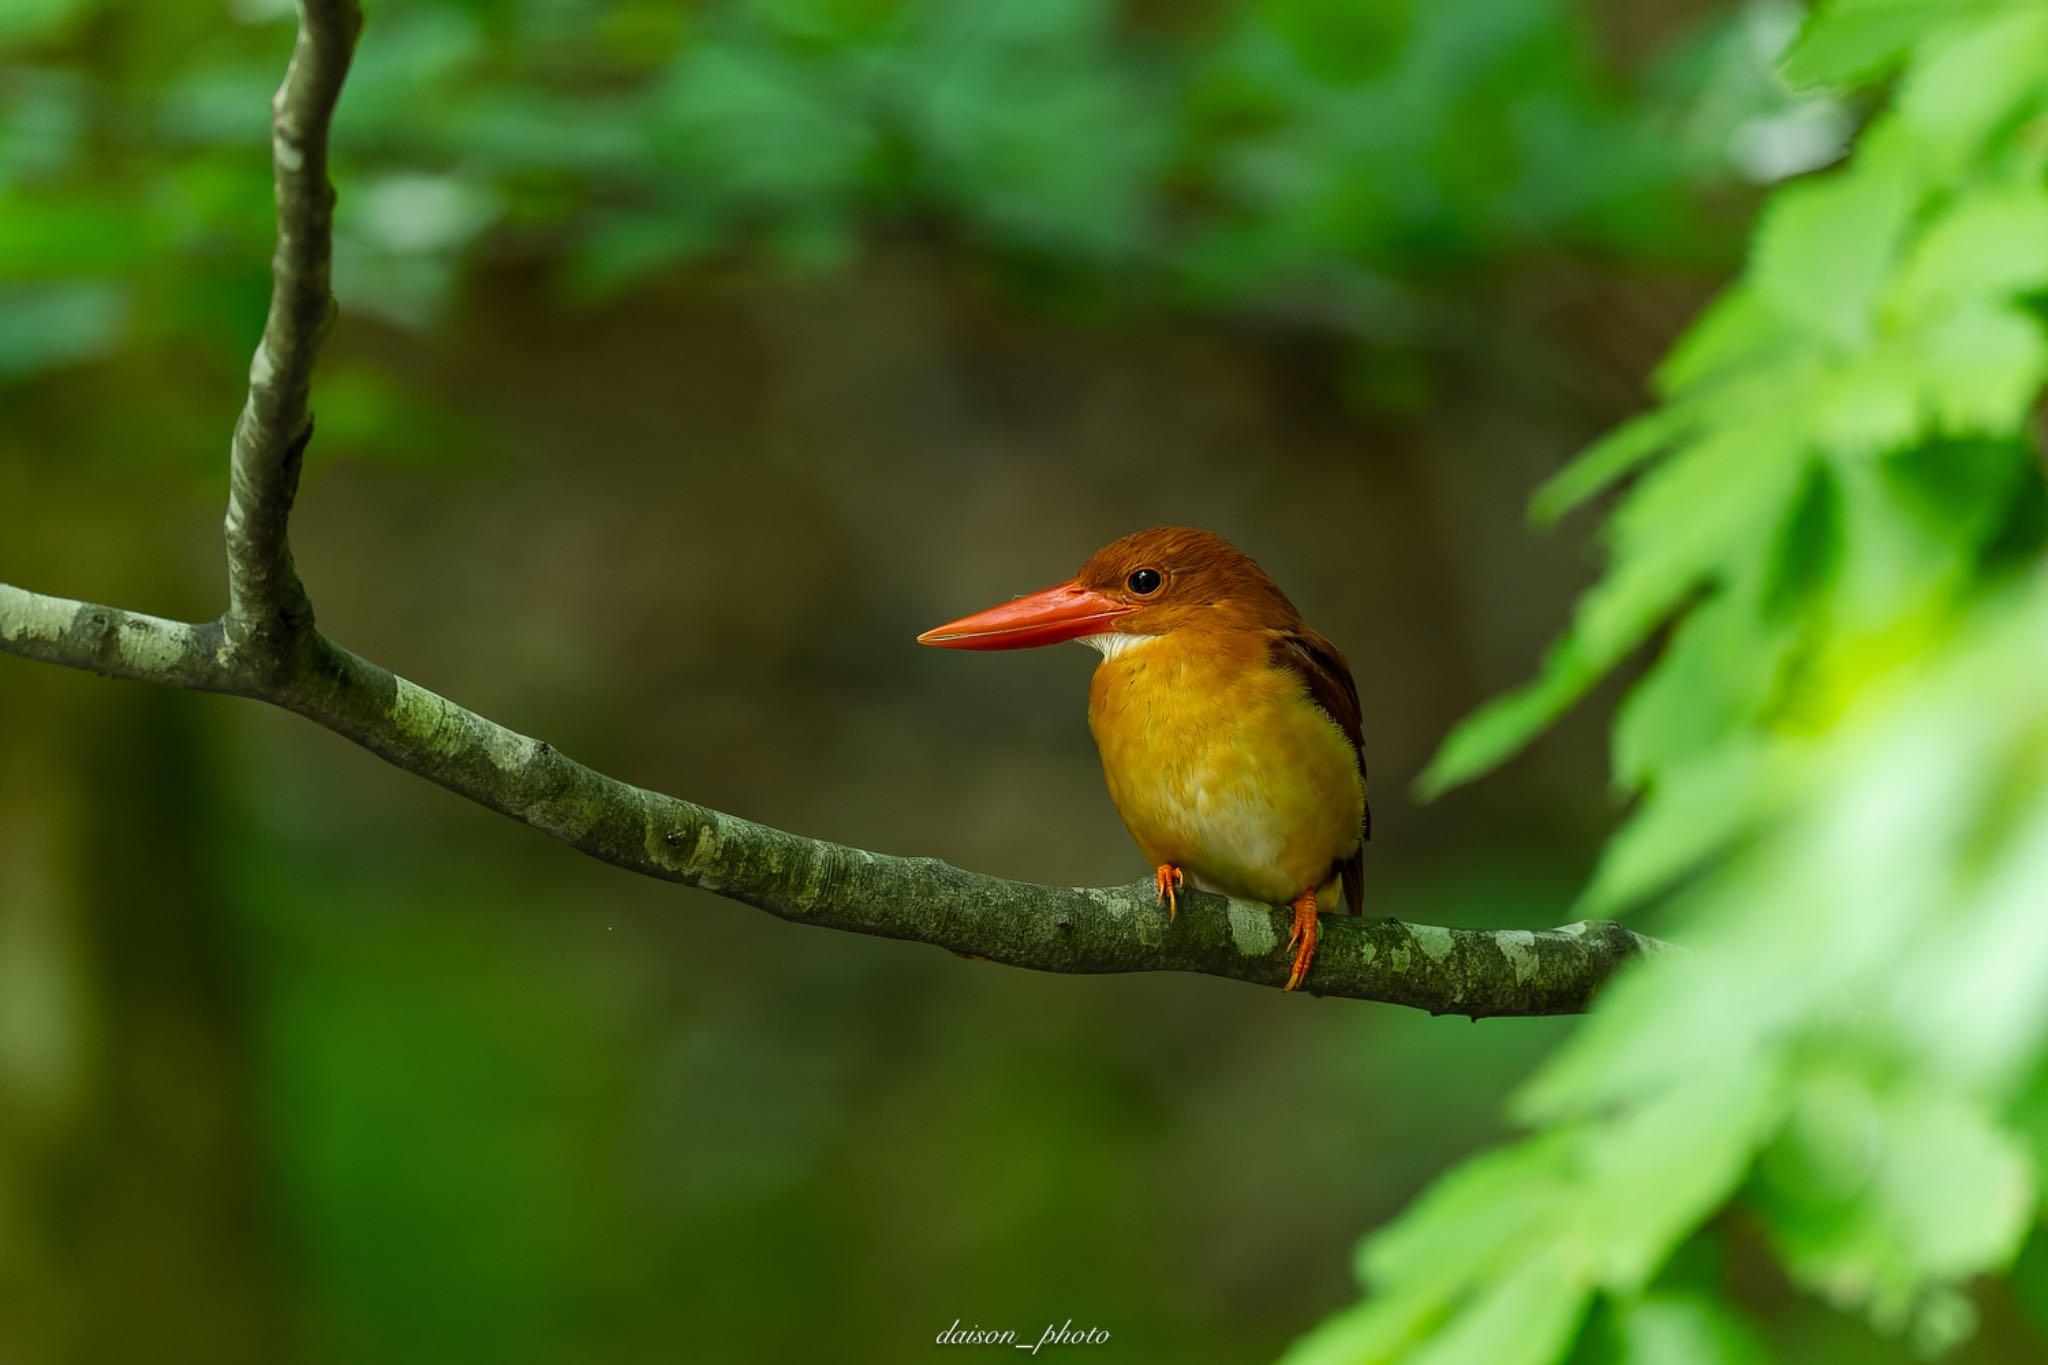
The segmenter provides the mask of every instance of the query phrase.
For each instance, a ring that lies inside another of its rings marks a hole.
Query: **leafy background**
[[[1620,428],[1537,492],[1538,513],[1555,516],[1637,469],[1608,518],[1608,562],[1532,684],[1493,703],[1455,731],[1422,779],[1438,791],[1490,769],[1660,629],[1664,647],[1617,709],[1613,745],[1616,781],[1639,798],[1582,898],[1596,912],[1662,902],[1672,934],[1693,949],[1625,980],[1519,1093],[1515,1109],[1533,1135],[1461,1168],[1366,1245],[1359,1268],[1377,1294],[1302,1345],[1295,1359],[1560,1360],[1577,1346],[1589,1358],[1749,1361],[1768,1349],[1726,1290],[1728,1241],[1756,1238],[1786,1281],[1937,1354],[1968,1340],[2006,1273],[2021,1309],[2032,1314],[2041,1123],[2048,785],[2041,680],[2048,611],[2037,399],[2048,373],[2039,303],[2048,283],[2048,12],[2034,5],[1927,6],[1837,0],[1814,13],[1779,68],[1792,84],[1884,91],[1847,162],[1777,191],[1762,208],[1744,272],[1688,331],[1655,375],[1660,407]]]
[[[249,705],[0,667],[0,1355],[11,1361],[902,1359],[947,1326],[1101,1325],[1131,1359],[1476,1362],[2038,1360],[2046,1262],[2038,1245],[2048,760],[2038,437],[2048,259],[2048,17],[2032,2],[1574,6],[1547,0],[969,5],[947,0],[777,0],[716,4],[392,0],[374,5],[337,125],[339,323],[314,395],[321,429],[294,538],[326,627],[354,647],[621,775],[806,832],[1061,883],[1136,876],[1086,741],[1074,652],[967,661],[907,646],[931,622],[1062,576],[1106,538],[1164,520],[1214,526],[1256,553],[1358,666],[1376,786],[1375,912],[1505,927],[1624,912],[1689,949],[1622,983],[1589,1020],[1465,1024],[1161,977],[1063,981],[785,926],[708,897],[620,879]],[[270,225],[263,109],[291,43],[287,8],[22,0],[0,11],[0,484],[4,579],[192,618],[218,610],[218,510],[227,431],[265,295]]]

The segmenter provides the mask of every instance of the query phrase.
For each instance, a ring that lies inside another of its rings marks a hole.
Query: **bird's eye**
[[[1130,589],[1135,593],[1142,596],[1152,594],[1158,590],[1162,582],[1162,576],[1156,569],[1142,568],[1131,574],[1127,581]]]

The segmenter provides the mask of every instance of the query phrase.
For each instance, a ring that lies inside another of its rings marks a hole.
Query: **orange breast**
[[[1089,717],[1113,802],[1149,863],[1178,865],[1200,885],[1243,898],[1281,904],[1329,881],[1335,863],[1359,845],[1365,794],[1352,746],[1338,725],[1309,699],[1298,676],[1268,663],[1265,640],[1256,634],[1175,632],[1126,646],[1103,660],[1092,679]]]

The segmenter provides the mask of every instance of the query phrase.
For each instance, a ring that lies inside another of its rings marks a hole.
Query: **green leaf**
[[[1700,935],[1689,935],[1686,953],[1660,954],[1622,974],[1605,989],[1595,1011],[1514,1097],[1511,1111],[1520,1122],[1557,1126],[1638,1102],[1692,1072],[1758,1063],[1772,1029],[1788,1014],[1797,1014],[1798,1002],[1768,995],[1773,983],[1735,977],[1716,956],[1711,942],[1706,950],[1690,951]],[[1728,884],[1708,882],[1687,892],[1676,912],[1680,914]]]
[[[1901,1323],[1920,1295],[1933,1284],[1962,1279],[2010,1262],[2031,1222],[2036,1185],[2025,1151],[1980,1105],[1956,1096],[1908,1090],[1872,1090],[1852,1073],[1834,1072],[1804,1084],[1784,1136],[1760,1166],[1760,1206],[1774,1242],[1794,1276],[1841,1302],[1867,1304],[1882,1322]]]
[[[1569,1193],[1564,1177],[1571,1138],[1549,1133],[1468,1160],[1437,1181],[1401,1219],[1370,1237],[1359,1247],[1358,1274],[1373,1292],[1363,1304],[1323,1324],[1289,1350],[1285,1365],[1365,1365],[1409,1359],[1404,1353],[1446,1319],[1474,1284],[1496,1274],[1505,1274],[1528,1259],[1523,1251],[1564,1214]]]
[[[1764,616],[1754,586],[1738,591],[1726,588],[1694,608],[1674,632],[1654,666],[1630,693],[1617,714],[1614,733],[1615,781],[1628,791],[1642,788],[1696,760],[1709,763],[1721,746],[1744,747],[1749,730],[1775,692],[1787,653],[1797,636],[1792,627]]]
[[[1836,685],[1854,686],[1895,662],[1889,651],[1880,648],[1868,662],[1856,662],[1856,654],[1894,631],[1914,641],[1926,618],[1957,588],[1957,578],[1974,559],[1973,546],[1925,516],[1915,513],[1911,485],[1930,473],[1940,479],[1940,458],[1930,461],[1916,447],[1877,463],[1837,466],[1834,482],[1840,493],[1842,548],[1820,652],[1837,651],[1837,658],[1823,658],[1821,666],[1848,670],[1835,679]],[[1960,462],[1956,474],[1967,472],[1968,464]]]
[[[2040,985],[2048,976],[2048,917],[2040,914],[2041,890],[2048,885],[2048,802],[2012,810],[2012,796],[2039,786],[2048,767],[2048,734],[2037,734],[2032,745],[2016,745],[1992,785],[2002,797],[1991,818],[2006,824],[2003,848],[1988,854],[1977,897],[1956,897],[1948,919],[1909,976],[1893,981],[1883,1005],[1896,1035],[1910,1039],[1923,1066],[1959,1086],[1977,1088],[2018,1084],[2038,1057],[2041,1039],[2048,1028],[2048,999]],[[2037,1136],[2035,1160],[2038,1167],[2044,1151]]]
[[[1547,652],[1540,677],[1524,688],[1492,701],[1453,729],[1416,783],[1418,794],[1428,800],[1493,768],[1520,750],[1644,641],[1724,560],[1741,558],[1755,539],[1772,529],[1753,515],[1752,506],[1774,506],[1794,484],[1801,469],[1786,441],[1788,433],[1773,426],[1738,426],[1669,457],[1637,483],[1616,512],[1614,560],[1607,575],[1581,596],[1570,630]],[[1737,500],[1724,494],[1731,485],[1745,488],[1747,497]]]
[[[1920,340],[1922,359],[1919,375],[1921,394],[1939,431],[1957,435],[2010,433],[2021,428],[2048,373],[2048,340],[2032,315],[2006,306],[1973,306],[1957,310],[1924,330]]]
[[[1970,0],[1826,0],[1811,11],[1794,43],[1780,63],[1782,78],[1796,86],[1852,86],[1870,83],[1891,74],[1930,32],[1955,20],[1960,12],[1972,7]]]
[[[1999,532],[2015,495],[2040,482],[2039,456],[2022,438],[1930,440],[1881,463],[1877,468],[1884,492],[1890,497],[1897,520],[1921,528],[1953,553],[1967,558]]]
[[[1764,618],[1794,626],[1810,624],[1810,617],[1825,608],[1825,595],[1832,591],[1841,571],[1846,531],[1838,477],[1827,464],[1816,462],[1808,469],[1804,483],[1788,513],[1758,585],[1756,608]]]
[[[1401,1219],[1367,1239],[1359,1250],[1359,1278],[1378,1288],[1425,1293],[1441,1302],[1489,1269],[1491,1257],[1513,1258],[1523,1237],[1557,1217],[1568,1195],[1564,1188],[1573,1137],[1550,1132],[1471,1158],[1434,1183]],[[1487,1256],[1475,1256],[1474,1247],[1486,1248]]]
[[[1973,19],[1926,46],[1902,88],[1884,149],[1896,175],[1917,164],[1917,175],[1940,182],[1981,174],[1990,160],[1994,140],[2004,140],[1999,152],[2020,159],[2038,173],[2040,150],[2023,137],[2003,137],[2040,111],[2048,95],[2040,75],[2048,66],[2048,8],[2032,3],[1982,2],[1957,7]]]
[[[1703,1291],[1655,1292],[1636,1299],[1623,1300],[1615,1309],[1614,1322],[1617,1361],[1630,1365],[1770,1365],[1771,1355],[1751,1327],[1734,1310]]]
[[[1564,1358],[1591,1301],[1591,1291],[1556,1254],[1533,1256],[1486,1288],[1448,1322],[1443,1330],[1426,1340],[1404,1358],[1407,1365],[1552,1365]]]
[[[1856,354],[1829,368],[1816,383],[1809,419],[1817,446],[1838,457],[1861,460],[1903,448],[1924,432],[1927,420],[1913,353],[1894,339]]]
[[[1659,366],[1654,377],[1655,388],[1666,396],[1684,393],[1717,378],[1747,362],[1753,364],[1785,349],[1792,339],[1767,300],[1752,281],[1745,279],[1721,293],[1689,328]]]
[[[1413,1344],[1427,1334],[1442,1317],[1442,1307],[1420,1294],[1377,1294],[1328,1319],[1292,1345],[1282,1359],[1282,1365],[1394,1365]]]
[[[1989,296],[1996,300],[2048,287],[2048,191],[2033,187],[1993,190],[1965,197],[1934,221],[1921,236],[1890,289],[1889,305],[1909,328],[1915,320],[1951,310],[1959,303]]]
[[[1775,1123],[1782,1101],[1781,1085],[1772,1069],[1739,1057],[1712,1071],[1677,1077],[1668,1090],[1589,1130],[1580,1169],[1574,1233],[1594,1257],[1602,1285],[1624,1295],[1642,1290],[1680,1243],[1733,1191],[1749,1167],[1761,1139]]]
[[[1905,178],[1880,172],[1859,170],[1787,186],[1772,198],[1759,223],[1750,276],[1762,300],[1779,316],[1811,332],[1816,338],[1850,351],[1867,344],[1872,334],[1877,301],[1902,240],[1915,197]]]
[[[1591,688],[1614,662],[1589,655],[1570,634],[1547,651],[1539,678],[1527,686],[1493,700],[1453,728],[1414,785],[1418,799],[1429,800],[1490,771],[1516,754]]]
[[[1762,808],[1758,793],[1764,763],[1760,745],[1745,736],[1697,761],[1685,765],[1655,784],[1629,819],[1606,843],[1593,877],[1575,907],[1575,914],[1590,918],[1613,917],[1663,889],[1725,847],[1756,819]]]
[[[1697,414],[1672,404],[1634,417],[1594,444],[1541,486],[1532,497],[1531,516],[1540,523],[1552,523],[1682,438],[1698,421]]]

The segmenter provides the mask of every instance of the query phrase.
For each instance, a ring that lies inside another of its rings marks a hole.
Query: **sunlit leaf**
[[[1705,1292],[1659,1292],[1623,1301],[1615,1310],[1616,1365],[1768,1365],[1772,1358],[1753,1328],[1728,1306]]]
[[[1588,1132],[1579,1169],[1574,1236],[1582,1238],[1603,1285],[1623,1294],[1639,1292],[1711,1210],[1723,1203],[1747,1171],[1760,1140],[1776,1119],[1782,1087],[1770,1068],[1742,1060],[1713,1071],[1677,1078],[1666,1092],[1649,1097],[1615,1119]]]
[[[1863,350],[1835,365],[1816,383],[1809,418],[1817,445],[1833,455],[1851,458],[1873,457],[1901,448],[1924,433],[1929,419],[1915,365],[1916,357],[1906,346],[1892,342]]]
[[[1282,1358],[1282,1365],[1393,1365],[1442,1315],[1443,1308],[1421,1295],[1394,1293],[1378,1294],[1321,1322],[1305,1336],[1293,1344]]]
[[[1866,83],[1890,74],[1927,35],[1972,4],[1973,0],[1826,0],[1813,8],[1796,41],[1782,61],[1781,70],[1786,80],[1799,85],[1849,85]]]
[[[1953,434],[1988,434],[2011,430],[2023,419],[2048,370],[2048,341],[2035,317],[2013,308],[1987,307],[1960,308],[1926,329],[1919,378],[1938,430]]]
[[[1691,594],[1705,585],[1720,562],[1750,542],[1768,543],[1774,526],[1755,517],[1751,503],[1716,495],[1727,480],[1740,481],[1761,505],[1774,506],[1776,490],[1797,485],[1801,469],[1779,433],[1767,428],[1741,428],[1668,457],[1636,484],[1614,515],[1614,559],[1608,575],[1582,596],[1567,634],[1549,649],[1538,680],[1485,706],[1454,729],[1417,782],[1417,792],[1428,798],[1484,773],[1516,753],[1635,649]]]
[[[1748,1207],[1796,1284],[1931,1353],[1953,1348],[1975,1329],[1969,1282],[2009,1266],[2040,1207],[2036,1162],[2048,1157],[2039,1073],[2048,1063],[2048,931],[2039,929],[2048,811],[2048,588],[2034,571],[2046,541],[2038,424],[2048,358],[2038,304],[2048,285],[2047,11],[2028,5],[1841,0],[1817,8],[1786,68],[1797,79],[1848,84],[1903,69],[1896,98],[1859,139],[1850,166],[1775,193],[1760,223],[1748,270],[1692,329],[1658,373],[1666,406],[1625,426],[1542,493],[1539,508],[1562,508],[1639,469],[1609,521],[1610,562],[1531,686],[1478,712],[1447,740],[1422,782],[1432,789],[1472,775],[1515,751],[1663,622],[1676,623],[1616,719],[1615,776],[1640,804],[1610,845],[1581,905],[1597,914],[1662,898],[1659,927],[1687,946],[1636,965],[1606,987],[1592,1016],[1516,1098],[1515,1114],[1563,1157],[1521,1173],[1551,1183],[1555,1213],[1512,1234],[1517,1257],[1576,1265],[1608,1292],[1579,1361],[1753,1361],[1758,1344],[1698,1289],[1679,1308],[1654,1278],[1680,1244],[1721,1208]],[[1440,1311],[1405,1361],[1470,1332],[1512,1273],[1484,1267],[1434,1283]],[[1372,1246],[1457,1227],[1423,1203]]]
[[[1657,776],[1696,760],[1711,766],[1721,748],[1746,749],[1744,738],[1778,688],[1783,664],[1798,635],[1790,626],[1761,613],[1754,586],[1725,588],[1694,608],[1672,634],[1656,663],[1623,703],[1614,722],[1614,776],[1624,790],[1638,790]]]
[[[1788,187],[1772,199],[1757,228],[1751,279],[1774,313],[1845,349],[1866,343],[1873,327],[1876,305],[1915,203],[1907,181],[1880,173],[1850,173]]]
[[[1890,290],[1892,306],[1908,319],[1944,311],[1966,298],[2023,294],[2048,286],[2048,190],[2032,187],[2021,190],[1995,190],[1962,200],[1930,225],[1909,255]]]
[[[2042,99],[2041,72],[2048,63],[2048,9],[2029,3],[2004,3],[2000,0],[1967,0],[1955,10],[1973,14],[1979,21],[1946,31],[1939,42],[1931,42],[1902,85],[1896,113],[1898,147],[1893,153],[1903,161],[1910,154],[1931,176],[1948,179],[1986,166],[1987,144],[2004,132],[2013,132]],[[2038,168],[2042,149],[2023,138],[2008,139],[2006,154]]]
[[[1411,1365],[1549,1365],[1562,1359],[1590,1302],[1591,1291],[1557,1255],[1537,1255],[1519,1263],[1479,1294],[1461,1314],[1403,1358]]]
[[[1724,847],[1757,818],[1759,808],[1756,796],[1762,758],[1753,741],[1743,740],[1669,774],[1652,786],[1625,824],[1611,836],[1574,913],[1590,917],[1611,917],[1664,889]]]

